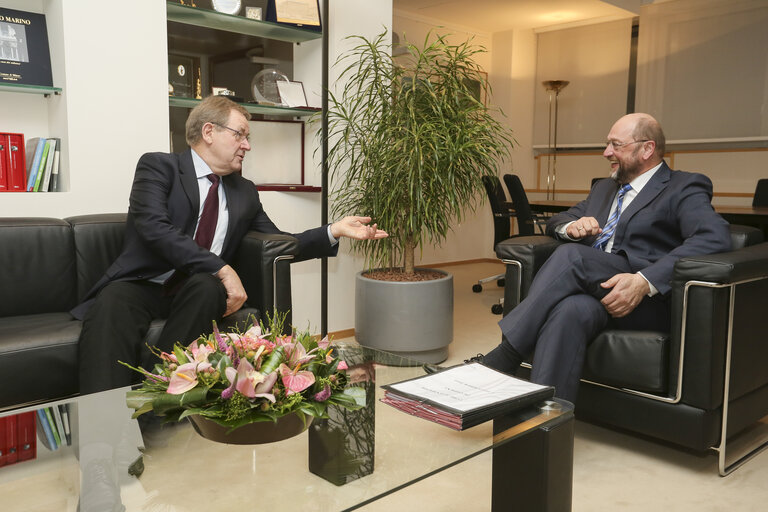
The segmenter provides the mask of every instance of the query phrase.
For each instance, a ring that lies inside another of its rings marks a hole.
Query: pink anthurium
[[[197,378],[196,363],[187,363],[180,366],[172,373],[167,392],[170,394],[182,394],[194,388],[198,382]]]
[[[318,347],[323,350],[327,349],[330,345],[330,341],[328,336],[325,336],[322,340],[318,341]]]
[[[315,381],[315,375],[309,371],[298,371],[298,365],[295,370],[291,370],[284,362],[278,368],[283,384],[286,389],[288,395],[301,392],[311,386]]]
[[[348,366],[346,362],[342,360],[340,360],[337,367],[337,370],[341,371],[342,370],[347,370],[348,368]]]

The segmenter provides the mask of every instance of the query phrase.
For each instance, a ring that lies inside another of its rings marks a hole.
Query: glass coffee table
[[[125,403],[125,388],[2,412],[0,417],[67,402],[70,411],[71,443],[51,452],[38,440],[36,459],[0,468],[0,493],[3,497],[3,510],[142,511],[146,510],[191,511],[231,510],[330,511],[354,510],[489,450],[493,451],[492,495],[484,509],[508,510],[513,503],[516,510],[570,510],[573,454],[573,405],[561,400],[548,401],[460,432],[408,415],[380,402],[382,385],[424,375],[419,362],[347,342],[336,344],[350,366],[349,377],[367,390],[368,406],[358,411],[332,410],[330,420],[314,420],[307,431],[295,437],[270,444],[240,445],[219,444],[200,437],[189,423],[139,425]]]

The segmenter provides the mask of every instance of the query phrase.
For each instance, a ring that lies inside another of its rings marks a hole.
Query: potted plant
[[[500,161],[507,157],[513,141],[509,129],[502,125],[480,99],[490,94],[488,83],[473,57],[484,50],[467,42],[457,45],[448,44],[444,36],[429,34],[422,48],[406,43],[400,56],[393,57],[386,31],[372,40],[359,36],[350,36],[359,43],[336,62],[343,68],[338,81],[344,85],[336,94],[329,94],[328,121],[328,164],[333,185],[330,195],[334,214],[364,211],[389,232],[388,239],[357,242],[352,247],[364,255],[368,269],[357,276],[355,334],[361,344],[406,354],[431,363],[446,359],[448,345],[452,340],[453,277],[439,270],[423,271],[415,267],[415,252],[425,244],[440,245],[453,225],[483,202],[482,176],[496,176]]]
[[[301,433],[312,422],[312,418],[328,418],[329,405],[357,410],[366,404],[366,391],[358,386],[348,386],[345,372],[347,365],[327,337],[319,341],[307,332],[294,332],[290,335],[282,335],[285,315],[276,314],[269,318],[268,328],[254,324],[244,332],[220,333],[214,322],[213,334],[199,338],[187,346],[177,343],[171,353],[155,352],[160,360],[151,371],[123,364],[141,373],[144,379],[139,388],[127,392],[127,403],[135,411],[134,418],[151,411],[171,422],[189,418],[198,434],[211,440],[233,444],[256,444],[278,441]]]

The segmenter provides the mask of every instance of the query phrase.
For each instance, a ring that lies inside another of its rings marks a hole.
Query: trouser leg
[[[533,357],[531,377],[532,382],[554,386],[556,396],[574,402],[576,398],[587,345],[608,323],[609,315],[598,299],[586,294],[578,294],[567,297],[555,307],[539,333]]]
[[[128,385],[139,379],[138,373],[122,365],[117,361],[123,361],[135,366],[139,363],[141,346],[152,318],[165,314],[162,290],[159,286],[149,283],[137,281],[118,281],[109,284],[101,291],[84,319],[79,344],[80,394],[86,394]]]
[[[537,273],[527,297],[499,322],[504,337],[521,356],[526,357],[532,353],[537,341],[539,332],[555,307],[568,296],[579,294],[587,294],[601,300],[609,291],[600,287],[600,283],[619,273],[632,272],[628,263],[624,257],[604,252],[581,244],[571,243],[559,247]]]
[[[167,320],[157,342],[157,347],[163,351],[170,352],[177,341],[186,346],[201,335],[209,335],[212,331],[212,324],[214,320],[219,321],[226,310],[226,290],[218,278],[209,274],[195,274],[188,279],[177,293],[173,296]]]

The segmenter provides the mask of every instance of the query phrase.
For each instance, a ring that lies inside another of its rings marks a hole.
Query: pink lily
[[[251,364],[245,359],[241,359],[239,364],[237,370],[231,367],[226,368],[225,374],[231,384],[221,395],[225,399],[230,398],[233,388],[248,398],[264,397],[274,403],[276,398],[270,392],[276,380],[277,376],[266,376],[255,370]]]
[[[342,360],[340,360],[337,367],[337,370],[347,370],[348,368],[348,366],[346,362]]]
[[[299,365],[293,371],[284,362],[278,368],[283,384],[287,391],[287,395],[298,393],[306,389],[315,382],[315,377],[313,373],[309,371],[298,371]]]
[[[330,345],[330,341],[328,336],[325,336],[322,340],[318,341],[318,347],[323,350],[327,349]]]
[[[198,363],[207,362],[207,357],[214,351],[207,345],[203,344],[202,346],[198,346],[197,341],[194,341],[189,347],[193,357],[191,358],[194,362]]]
[[[298,342],[286,344],[284,346],[284,351],[288,365],[292,367],[296,367],[311,361],[315,356],[311,354],[317,349],[314,349],[308,353],[302,344]]]

